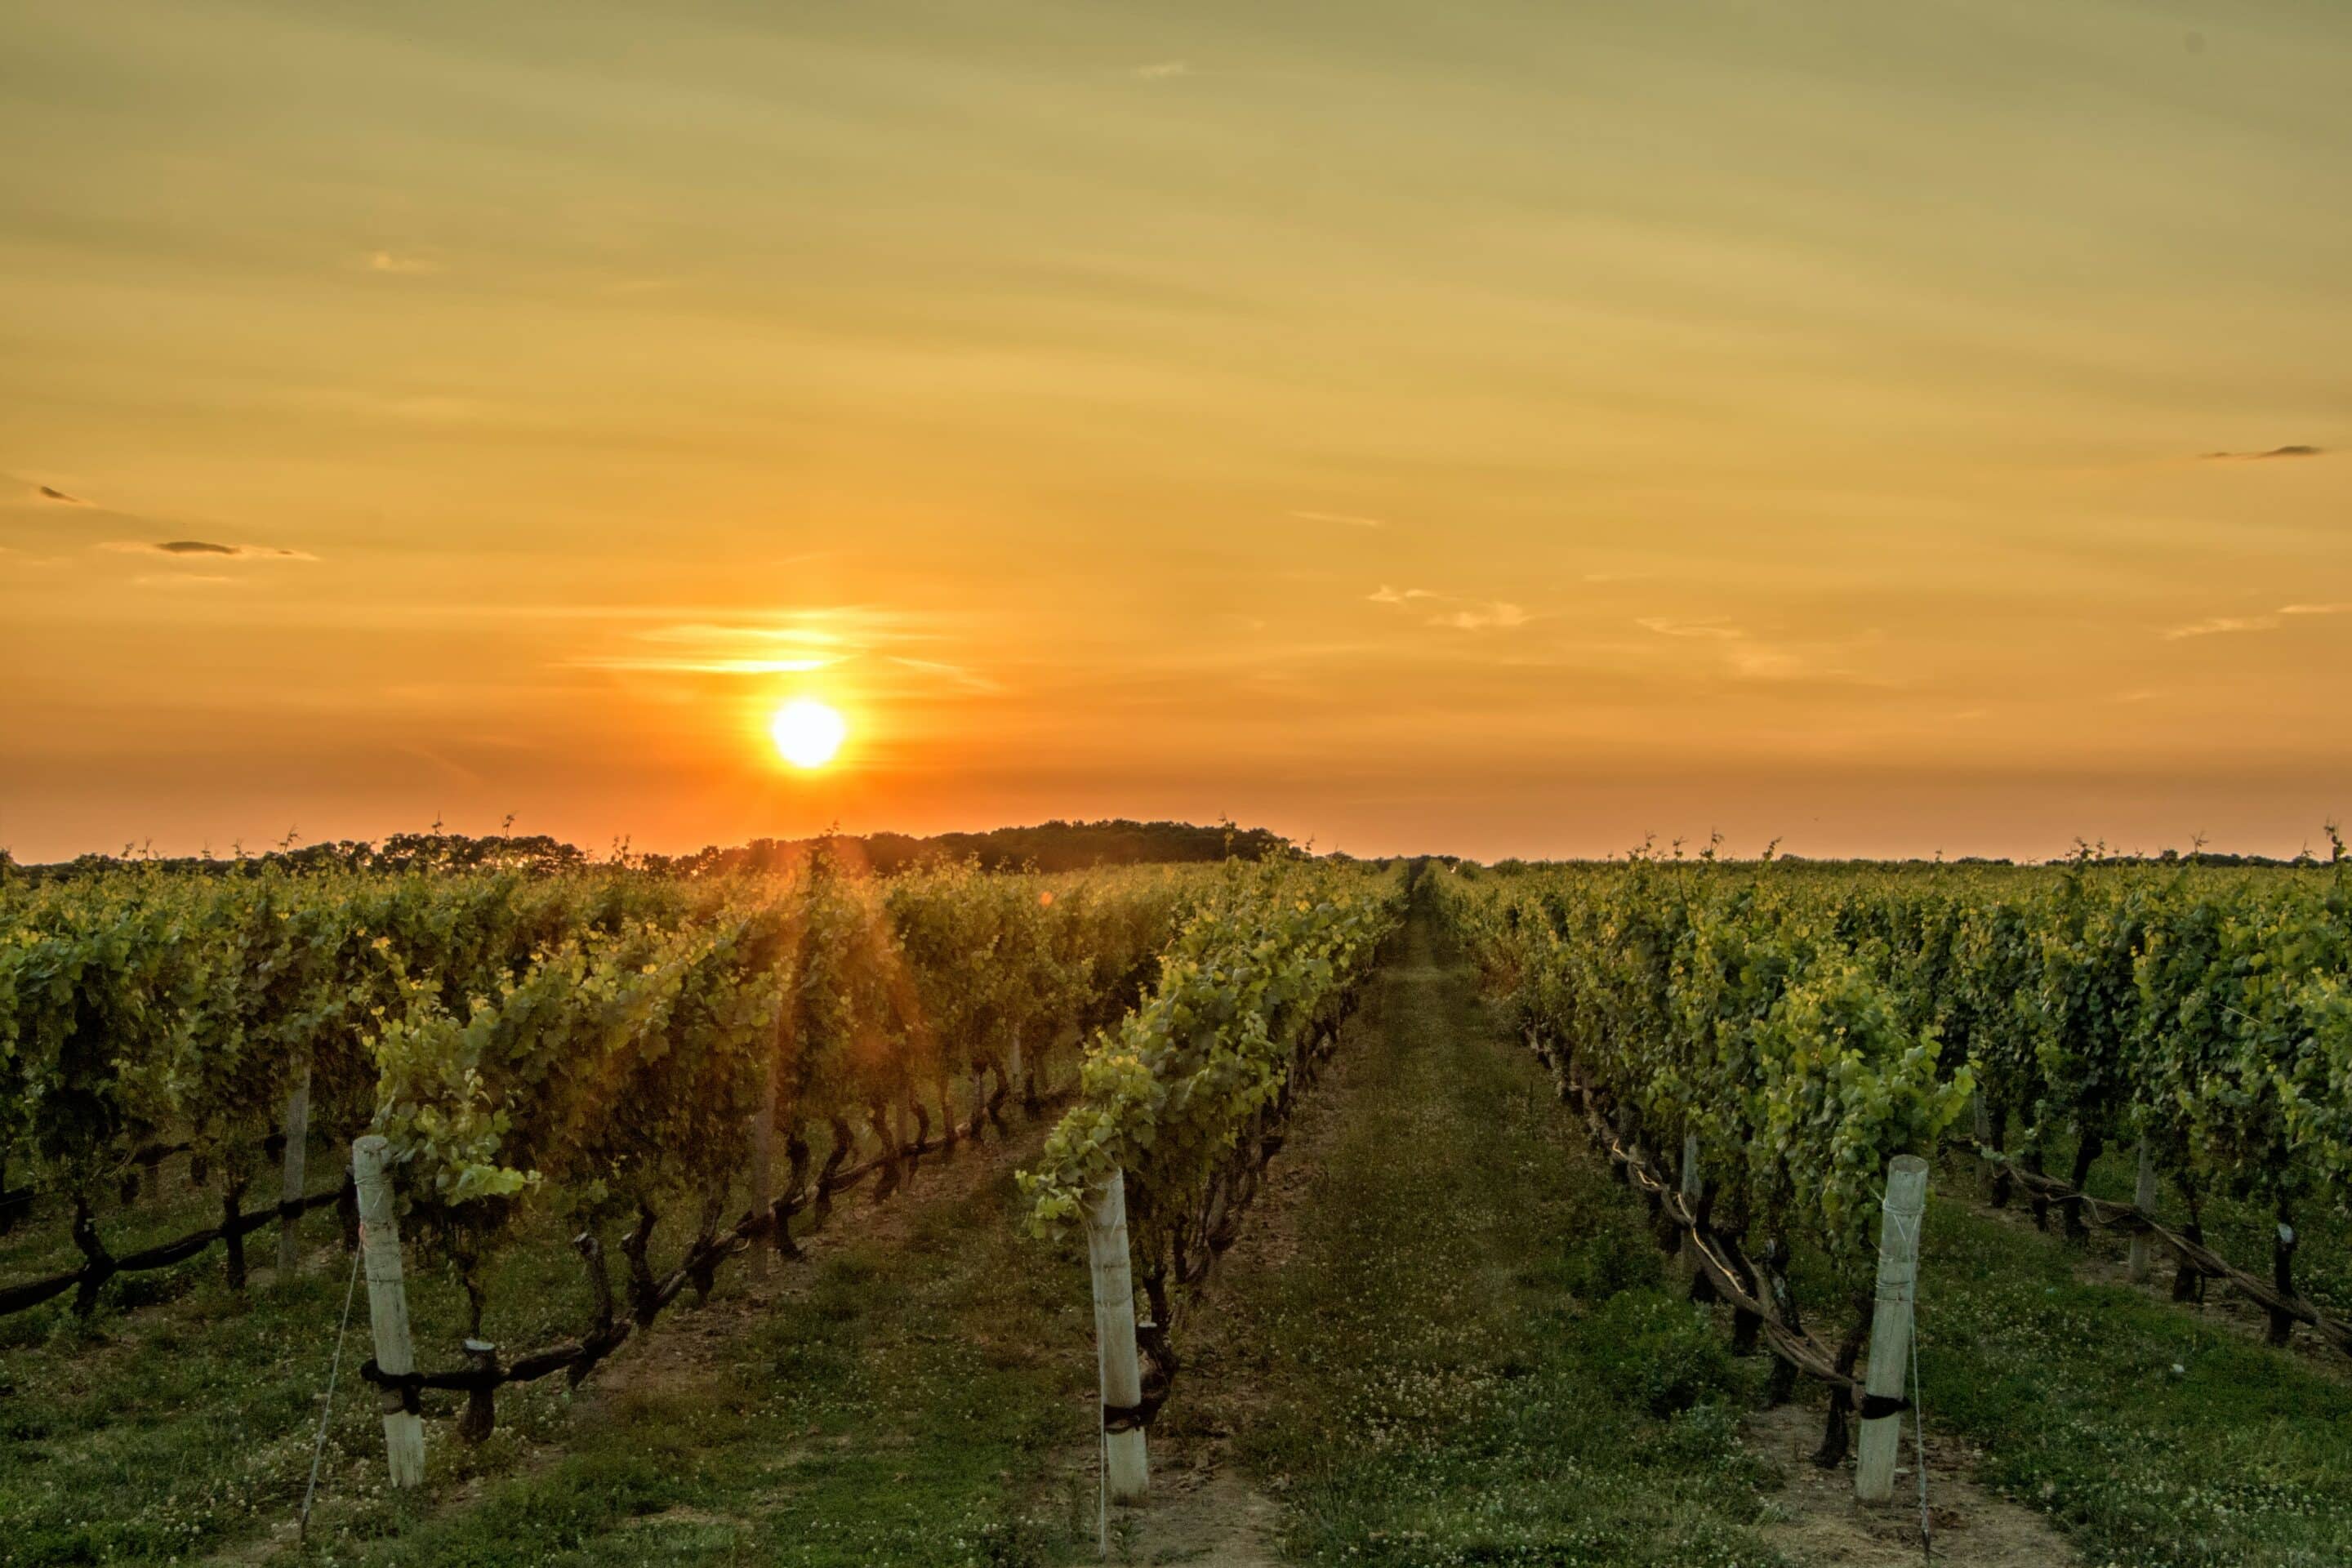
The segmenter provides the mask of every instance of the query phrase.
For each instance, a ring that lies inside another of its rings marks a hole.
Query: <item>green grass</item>
[[[1973,1209],[1968,1177],[1954,1183],[1955,1200],[1933,1203],[1924,1237],[1921,1296],[1921,1372],[1930,1425],[1964,1435],[1987,1453],[1982,1479],[2052,1515],[2092,1563],[2128,1563],[2141,1568],[2310,1568],[2352,1563],[2352,1383],[2145,1290],[2086,1279],[2076,1247]]]
[[[699,1562],[992,1563],[1050,1561],[1072,1538],[1071,1508],[1044,1455],[1083,1437],[1093,1367],[1083,1263],[1020,1237],[1008,1167],[971,1190],[969,1149],[946,1164],[935,1155],[887,1213],[907,1210],[900,1235],[875,1235],[867,1189],[840,1201],[831,1228],[848,1242],[812,1265],[784,1265],[770,1307],[740,1312],[740,1264],[723,1274],[712,1311],[729,1315],[702,1360],[678,1361],[663,1342],[689,1327],[695,1310],[682,1300],[575,1394],[557,1377],[500,1392],[499,1433],[480,1448],[457,1444],[446,1419],[455,1397],[428,1396],[428,1482],[423,1501],[385,1493],[380,1422],[352,1369],[369,1353],[366,1301],[360,1300],[331,1422],[309,1557],[320,1562],[497,1563]],[[58,1303],[0,1322],[0,1564],[194,1562],[227,1548],[253,1556],[289,1529],[300,1501],[348,1268],[329,1215],[305,1222],[317,1247],[294,1281],[274,1282],[275,1232],[250,1238],[257,1283],[241,1300],[222,1285],[220,1251],[136,1280],[147,1303],[126,1312],[116,1297],[86,1326]],[[485,1329],[508,1347],[537,1346],[578,1331],[587,1303],[577,1260],[551,1230],[503,1258]],[[454,1364],[463,1300],[446,1271],[411,1263],[411,1306],[428,1365]],[[188,1216],[126,1216],[123,1225],[171,1226]],[[641,1356],[661,1363],[655,1374],[628,1375]]]
[[[922,1205],[908,1238],[864,1240],[818,1264],[805,1284],[719,1338],[711,1364],[664,1371],[654,1384],[581,1411],[558,1454],[487,1488],[478,1501],[330,1555],[341,1562],[471,1565],[750,1562],[824,1568],[886,1563],[1039,1563],[1066,1556],[1084,1526],[1057,1484],[1057,1454],[1083,1436],[1092,1379],[1091,1318],[1082,1267],[1017,1237],[1009,1177],[1002,1173],[966,1199]]]
[[[368,1564],[1044,1564],[1091,1561],[1092,1321],[1080,1260],[1021,1238],[1007,1171],[976,1181],[968,1152],[926,1172],[877,1227],[863,1191],[843,1200],[833,1224],[840,1244],[755,1299],[730,1270],[706,1320],[682,1304],[573,1395],[556,1379],[502,1394],[499,1436],[467,1450],[436,1419],[424,1497],[388,1497],[373,1403],[347,1376],[367,1348],[362,1302],[329,1436],[320,1513],[307,1550],[289,1544],[347,1267],[327,1215],[306,1222],[317,1247],[296,1280],[272,1281],[273,1234],[251,1238],[256,1286],[241,1302],[220,1284],[220,1253],[129,1284],[152,1304],[78,1324],[59,1303],[0,1325],[0,1565],[259,1559]],[[1764,1534],[1779,1478],[1739,1442],[1738,1415],[1759,1399],[1765,1363],[1732,1359],[1723,1312],[1689,1307],[1650,1238],[1640,1203],[1609,1179],[1531,1057],[1496,1031],[1460,966],[1418,917],[1312,1105],[1316,1135],[1292,1140],[1303,1186],[1248,1222],[1280,1228],[1271,1264],[1234,1256],[1183,1348],[1194,1358],[1157,1434],[1181,1446],[1225,1427],[1255,1486],[1280,1502],[1288,1553],[1317,1564],[1780,1564]],[[2352,1379],[2143,1290],[2095,1282],[2078,1248],[1975,1209],[1976,1174],[1942,1167],[1926,1233],[1920,1332],[1928,1423],[1984,1454],[1979,1479],[2052,1518],[2089,1563],[2168,1568],[2313,1568],[2352,1562]],[[538,1345],[576,1330],[585,1307],[577,1263],[551,1229],[503,1263],[488,1331],[508,1346]],[[445,1365],[462,1319],[454,1282],[430,1268],[412,1276],[426,1362]],[[205,1220],[202,1200],[119,1221],[160,1231]],[[7,1260],[25,1269],[55,1238],[17,1237]]]
[[[316,1244],[293,1280],[275,1280],[275,1229],[247,1238],[255,1281],[242,1298],[226,1288],[220,1248],[166,1270],[119,1279],[91,1321],[76,1321],[64,1299],[0,1323],[0,1564],[163,1562],[189,1558],[294,1519],[309,1473],[319,1408],[351,1273],[331,1214],[305,1220],[305,1238]],[[532,1345],[559,1338],[581,1319],[577,1265],[563,1272],[558,1247],[521,1251],[500,1270],[498,1299],[506,1306],[485,1327],[509,1345]],[[321,1481],[330,1495],[364,1495],[380,1479],[382,1436],[352,1372],[369,1352],[365,1300],[357,1303]],[[498,1437],[464,1457],[470,1470],[496,1472],[562,1427],[565,1395],[544,1383],[502,1397]],[[427,1357],[460,1335],[460,1293],[444,1272],[424,1268],[413,1277],[412,1300]],[[122,1227],[175,1225],[189,1216],[126,1215]]]
[[[1753,1529],[1775,1478],[1739,1446],[1734,1412],[1754,1394],[1761,1367],[1735,1362],[1706,1315],[1681,1300],[1633,1208],[1579,1149],[1536,1064],[1497,1035],[1473,996],[1468,972],[1434,952],[1427,921],[1416,920],[1335,1085],[1331,1133],[1295,1216],[1297,1256],[1276,1270],[1237,1268],[1222,1279],[1212,1345],[1195,1383],[1245,1392],[1245,1399],[1191,1401],[1181,1383],[1168,1415],[1177,1434],[1225,1419],[1258,1485],[1287,1504],[1289,1552],[1307,1562],[1439,1565],[1457,1563],[1759,1565],[1780,1562]]]

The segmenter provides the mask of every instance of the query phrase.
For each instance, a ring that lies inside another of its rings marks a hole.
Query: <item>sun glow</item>
[[[771,734],[780,756],[796,767],[814,770],[832,761],[847,735],[847,724],[839,711],[827,704],[808,699],[795,699],[777,710],[771,722]]]

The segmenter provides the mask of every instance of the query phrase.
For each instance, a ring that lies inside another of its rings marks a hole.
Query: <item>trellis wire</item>
[[[341,1353],[347,1332],[359,1275],[360,1249],[353,1249],[352,1265],[331,1364],[330,1379],[322,1400],[319,1429],[314,1444],[313,1458],[298,1524],[298,1536],[306,1540],[308,1521],[311,1514],[335,1390],[339,1376]]]

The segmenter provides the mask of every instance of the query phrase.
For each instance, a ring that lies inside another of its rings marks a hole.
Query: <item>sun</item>
[[[802,769],[818,769],[834,759],[847,734],[847,724],[839,711],[829,705],[809,699],[795,699],[778,709],[771,722],[771,733],[778,752],[787,762]]]

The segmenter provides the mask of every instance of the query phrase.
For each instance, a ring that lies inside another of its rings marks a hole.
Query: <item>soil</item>
[[[1820,1468],[1811,1458],[1821,1440],[1822,1412],[1811,1404],[1794,1403],[1749,1416],[1742,1433],[1749,1447],[1781,1468],[1788,1484],[1770,1500],[1774,1517],[1763,1531],[1777,1547],[1802,1563],[1871,1568],[1910,1568],[1931,1562],[1955,1568],[2070,1568],[2078,1560],[2042,1515],[1979,1486],[1971,1478],[1976,1457],[1962,1445],[1930,1436],[1927,1443],[1929,1553],[1923,1552],[1917,1472],[1907,1429],[1891,1504],[1867,1507],[1854,1500],[1852,1461],[1832,1469]]]

